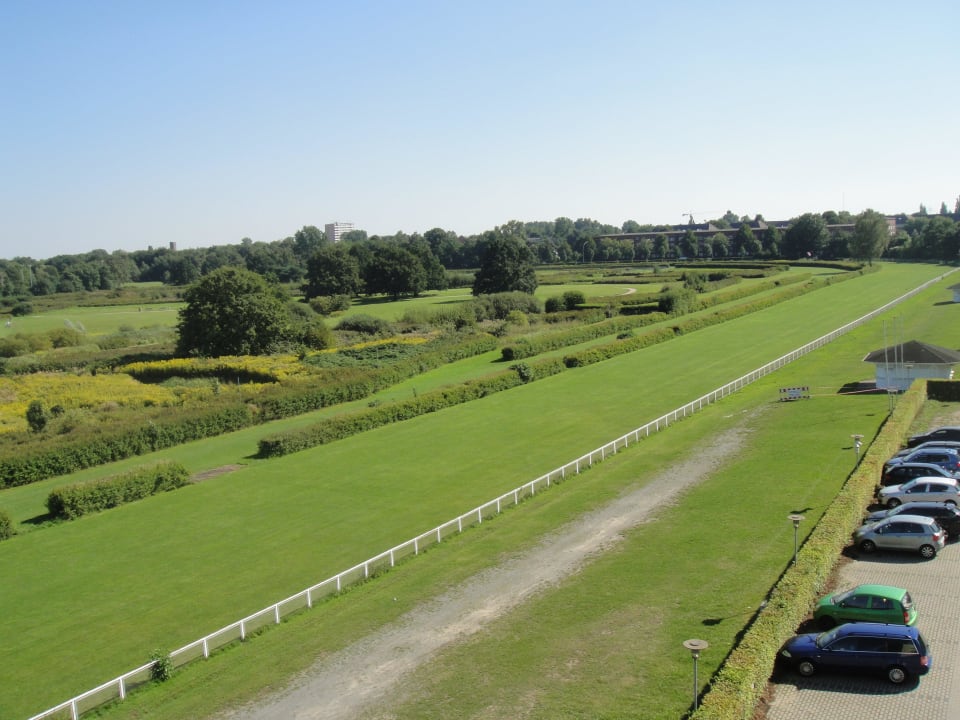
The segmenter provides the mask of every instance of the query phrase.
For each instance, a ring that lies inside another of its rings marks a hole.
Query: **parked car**
[[[908,447],[913,447],[925,442],[943,440],[960,441],[960,426],[942,426],[924,433],[914,435],[908,438],[906,443]]]
[[[955,537],[960,536],[960,508],[950,503],[922,501],[904,503],[894,508],[876,511],[868,514],[864,520],[864,525],[897,515],[904,514],[919,515],[933,518],[946,532],[948,536]]]
[[[909,480],[918,477],[940,477],[953,479],[958,478],[958,474],[952,472],[938,465],[927,463],[901,463],[884,468],[880,482],[881,486],[885,486],[904,483]]]
[[[960,482],[956,479],[937,477],[917,477],[899,485],[881,487],[877,494],[879,503],[891,508],[906,502],[917,501],[932,501],[953,503],[955,505],[960,504]]]
[[[942,527],[932,518],[914,515],[902,514],[862,526],[854,532],[854,543],[863,553],[872,553],[879,549],[899,551],[918,552],[923,559],[933,559],[944,546],[946,534]]]
[[[906,447],[897,452],[893,457],[903,457],[921,449],[938,448],[949,448],[960,449],[960,441],[928,441],[912,447]]]
[[[779,660],[795,669],[800,674],[807,677],[821,670],[876,673],[883,673],[891,683],[900,684],[911,678],[928,673],[932,664],[932,657],[926,642],[916,627],[876,623],[848,623],[822,633],[808,633],[795,636],[786,642],[779,653]]]
[[[907,589],[892,586],[873,584],[863,584],[846,591],[827,596],[819,600],[813,614],[814,618],[823,629],[829,629],[840,623],[858,621],[908,625],[916,624],[917,611]]]
[[[885,463],[884,469],[907,462],[936,464],[951,472],[960,472],[960,455],[956,449],[941,447],[919,449],[905,456],[894,456]]]

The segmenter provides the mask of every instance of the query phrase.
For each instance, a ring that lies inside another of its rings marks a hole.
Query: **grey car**
[[[883,487],[878,491],[877,496],[879,503],[888,507],[892,508],[906,502],[922,501],[945,502],[960,506],[960,483],[955,479],[936,477],[917,477],[899,485],[894,485]]]
[[[860,527],[854,534],[854,543],[862,553],[872,553],[879,549],[919,553],[923,559],[933,559],[945,544],[946,533],[933,518],[906,514],[902,514]]]
[[[913,447],[906,447],[895,453],[894,458],[903,457],[917,451],[934,448],[950,448],[960,450],[960,441],[929,441]]]
[[[960,455],[955,448],[937,447],[929,447],[916,450],[909,454],[902,456],[894,456],[885,463],[884,471],[899,464],[908,463],[924,463],[935,464],[955,473],[960,471]]]

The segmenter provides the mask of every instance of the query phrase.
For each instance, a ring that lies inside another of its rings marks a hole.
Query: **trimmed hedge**
[[[104,510],[147,497],[151,495],[180,488],[190,483],[189,472],[180,463],[165,462],[123,474],[74,484],[56,488],[49,494],[46,503],[49,512],[53,517],[70,520],[87,514]]]
[[[872,499],[883,462],[898,449],[927,397],[927,382],[916,382],[899,400],[896,407],[871,443],[863,458],[800,549],[795,566],[789,567],[771,591],[767,604],[747,627],[741,640],[712,679],[707,693],[691,720],[748,720],[752,718],[774,668],[777,652],[808,616],[818,597],[822,594],[844,548],[863,517],[864,509]]]
[[[175,419],[168,422],[154,422],[113,435],[86,437],[67,443],[57,444],[45,450],[6,457],[0,460],[0,488],[22,485],[131,457],[244,428],[256,422],[250,407],[235,405]]]
[[[559,359],[546,359],[538,362],[518,364],[506,371],[451,387],[443,388],[421,394],[411,399],[378,406],[373,408],[327,419],[307,427],[267,436],[259,440],[259,456],[265,458],[281,456],[338,440],[391,423],[408,419],[473,400],[535,380],[562,372],[565,368]]]
[[[348,369],[310,379],[291,378],[283,384],[265,388],[259,397],[247,404],[234,403],[200,409],[165,421],[156,421],[116,433],[85,436],[52,444],[47,439],[34,450],[18,448],[0,459],[0,488],[23,485],[130,457],[237,430],[267,421],[298,415],[332,405],[364,398],[379,390],[443,364],[497,349],[497,340],[489,335],[474,335],[420,356],[374,370]]]

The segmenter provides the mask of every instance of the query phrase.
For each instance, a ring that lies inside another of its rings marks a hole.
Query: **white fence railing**
[[[236,641],[242,641],[251,633],[268,625],[277,624],[287,615],[310,607],[319,600],[339,592],[345,587],[369,578],[379,571],[394,566],[398,560],[417,554],[422,550],[502,512],[503,508],[517,504],[569,475],[575,475],[623,449],[729,395],[843,335],[944,278],[951,270],[871,312],[753,371],[533,480],[409,540],[172,652],[169,657],[176,668],[201,657],[207,658],[212,651]],[[125,698],[129,690],[150,680],[154,663],[150,662],[34,716],[28,720],[67,717],[76,720],[83,713],[107,702]]]

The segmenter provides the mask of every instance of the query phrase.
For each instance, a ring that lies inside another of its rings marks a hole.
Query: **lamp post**
[[[690,651],[693,661],[693,708],[695,712],[698,707],[699,684],[698,681],[698,661],[701,651],[706,649],[710,646],[707,641],[699,639],[688,639],[683,642],[683,646]]]
[[[797,563],[798,547],[798,530],[801,521],[805,519],[803,515],[797,514],[791,514],[787,518],[792,521],[794,529],[794,549],[793,564],[795,567]]]
[[[854,446],[856,453],[857,464],[859,464],[860,455],[860,451],[862,446],[862,441],[864,436],[861,434],[853,434],[852,437],[854,442]]]

